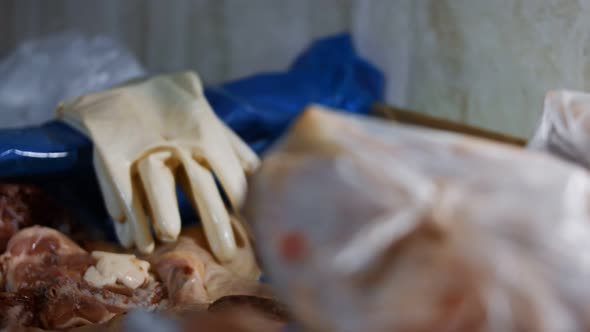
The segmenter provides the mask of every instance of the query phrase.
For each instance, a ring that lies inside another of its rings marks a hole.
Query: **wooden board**
[[[526,146],[526,140],[522,138],[516,137],[479,128],[419,113],[401,109],[383,104],[374,104],[372,111],[375,115],[401,123],[448,131],[474,136],[514,145],[521,146]]]

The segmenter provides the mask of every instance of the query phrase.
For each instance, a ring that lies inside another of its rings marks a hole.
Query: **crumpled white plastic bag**
[[[335,331],[455,332],[590,331],[590,221],[590,178],[585,170],[546,155],[454,134],[392,124],[369,118],[359,118],[315,109],[309,110],[298,120],[284,139],[266,158],[251,182],[245,211],[248,220],[253,224],[262,261],[278,291],[303,322],[318,330]]]
[[[561,158],[575,163],[590,169],[590,94],[576,91],[560,90],[548,92],[545,98],[543,113],[533,137],[529,140],[528,147],[529,149],[547,152]]]
[[[8,56],[0,60],[0,127],[5,128],[39,124],[51,119],[59,102],[91,92],[108,88],[134,78],[145,75],[145,71],[132,54],[123,46],[109,37],[99,36],[88,38],[73,32],[66,32],[39,39],[25,42],[18,47]]]

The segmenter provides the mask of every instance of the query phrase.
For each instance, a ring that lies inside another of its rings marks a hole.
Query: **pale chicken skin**
[[[252,249],[245,232],[241,225],[234,221],[234,226],[241,245],[235,260],[222,265],[210,253],[201,227],[185,230],[177,242],[162,246],[153,254],[149,258],[152,267],[164,284],[168,293],[170,305],[175,306],[210,303],[226,295],[253,295],[265,297],[272,297],[270,289],[256,280],[260,273]]]

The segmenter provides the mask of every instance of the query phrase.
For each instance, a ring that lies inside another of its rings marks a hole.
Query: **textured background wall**
[[[89,35],[104,34],[116,37],[129,46],[150,70],[166,71],[188,68],[196,68],[207,82],[213,83],[235,78],[258,71],[283,69],[303,47],[316,37],[346,30],[352,31],[360,51],[387,73],[389,81],[387,94],[388,102],[420,111],[525,137],[531,131],[542,108],[543,96],[548,89],[564,87],[590,91],[589,35],[590,31],[590,0],[296,0],[123,0],[82,1],[76,0],[1,0],[0,5],[0,56],[4,55],[21,40],[66,29],[78,29]]]
[[[416,36],[413,46],[413,56],[409,71],[407,106],[414,109],[526,137],[531,130],[541,109],[545,92],[550,89],[559,88],[590,90],[590,19],[590,0],[504,0],[484,1],[462,0],[419,0],[414,2],[412,28]]]
[[[68,0],[0,0],[0,56],[12,48],[21,40],[68,29],[79,30],[89,35],[104,34],[115,37],[123,42],[134,51],[144,65],[154,71],[168,71],[195,67],[208,82],[217,82],[263,70],[282,70],[309,41],[319,36],[348,30],[351,20],[352,0],[299,0],[295,1],[251,0],[112,0],[89,1]]]

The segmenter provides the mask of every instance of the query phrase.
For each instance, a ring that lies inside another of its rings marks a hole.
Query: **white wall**
[[[69,0],[2,0],[0,4],[0,56],[22,39],[70,28],[78,29],[88,34],[107,34],[123,40],[149,69],[163,71],[196,68],[207,82],[214,83],[260,71],[283,69],[303,47],[316,37],[351,29],[362,53],[384,70],[390,79],[387,94],[388,102],[435,115],[526,137],[534,127],[546,90],[561,87],[590,90],[590,39],[590,0],[276,0],[113,0],[91,1]]]
[[[414,38],[412,44],[413,57],[410,63],[405,105],[413,109],[521,136],[528,136],[535,125],[542,106],[545,93],[550,89],[563,88],[590,90],[590,0],[418,0],[413,2],[411,25]]]
[[[21,40],[66,29],[77,29],[89,35],[104,34],[120,39],[132,49],[149,69],[157,71],[169,71],[187,68],[196,68],[207,82],[217,82],[242,76],[262,70],[283,70],[297,53],[316,37],[348,30],[351,20],[351,0],[301,0],[293,1],[251,0],[114,0],[89,1],[69,0],[1,0],[0,5],[0,55],[4,54]]]

